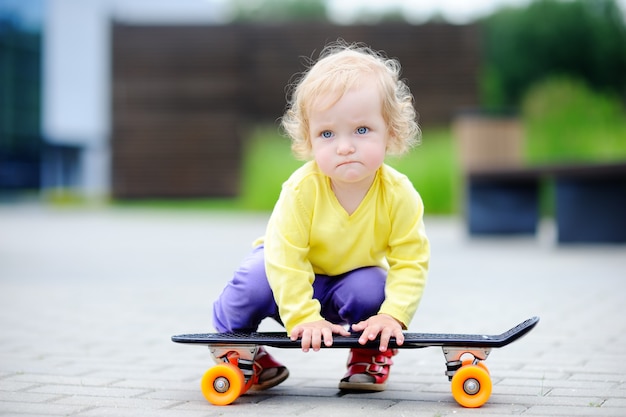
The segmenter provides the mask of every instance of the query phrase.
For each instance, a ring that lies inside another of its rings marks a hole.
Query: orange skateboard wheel
[[[475,408],[480,407],[486,403],[491,395],[492,388],[492,384],[489,373],[487,370],[480,366],[474,365],[467,365],[460,368],[454,375],[451,382],[451,389],[453,397],[461,406],[469,408]]]
[[[201,380],[201,390],[207,401],[215,405],[227,405],[233,402],[243,393],[244,387],[244,378],[241,370],[237,367],[229,363],[225,363],[216,365],[209,369],[203,376]]]

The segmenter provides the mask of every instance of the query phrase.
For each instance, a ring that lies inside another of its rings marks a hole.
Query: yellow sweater
[[[265,236],[254,244],[264,243],[266,272],[285,327],[289,333],[296,325],[322,319],[319,302],[313,298],[314,273],[335,276],[366,266],[379,266],[388,270],[385,290],[386,298],[378,313],[388,313],[407,327],[418,306],[426,280],[430,253],[429,244],[423,224],[423,202],[407,177],[385,164],[379,169],[373,184],[357,209],[350,216],[341,206],[330,187],[330,180],[319,169],[315,161],[310,161],[294,172],[283,185],[281,193],[268,223]]]

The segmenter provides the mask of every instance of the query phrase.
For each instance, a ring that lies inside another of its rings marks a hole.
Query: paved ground
[[[429,284],[411,331],[496,333],[534,315],[542,316],[538,327],[523,339],[503,349],[493,351],[487,363],[494,383],[491,401],[479,410],[462,409],[451,399],[442,352],[436,348],[401,352],[393,368],[388,390],[383,393],[341,395],[335,386],[344,372],[345,350],[329,350],[308,354],[290,350],[273,351],[290,368],[292,376],[278,388],[245,396],[229,407],[215,407],[203,400],[198,381],[211,362],[205,348],[173,344],[169,336],[180,333],[211,331],[210,304],[247,250],[252,239],[262,233],[267,214],[238,215],[191,212],[174,213],[125,210],[55,210],[43,207],[0,205],[0,415],[5,416],[230,416],[338,416],[361,415],[427,416],[508,415],[541,416],[626,416],[626,314],[626,246],[556,246],[548,224],[537,239],[468,239],[459,220],[432,218],[426,220],[434,251]],[[263,323],[264,330],[278,330],[275,324]]]

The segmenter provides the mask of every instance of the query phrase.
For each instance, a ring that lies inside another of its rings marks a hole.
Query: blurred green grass
[[[426,209],[429,213],[449,214],[455,212],[460,178],[456,161],[450,129],[434,129],[423,131],[422,144],[403,157],[390,158],[387,162],[408,176],[425,201]],[[274,127],[261,127],[253,131],[246,146],[243,168],[240,207],[247,210],[271,210],[280,192],[281,185],[302,162],[295,160],[291,154],[289,141],[277,133]]]
[[[579,80],[567,77],[556,76],[539,83],[528,91],[522,104],[523,120],[527,138],[527,163],[536,164],[589,162],[602,162],[626,160],[626,112],[622,103],[615,94],[596,92]]]

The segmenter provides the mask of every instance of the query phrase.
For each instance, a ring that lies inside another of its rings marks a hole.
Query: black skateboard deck
[[[491,394],[492,385],[489,373],[484,363],[493,348],[501,348],[521,338],[533,329],[539,321],[539,317],[532,317],[502,333],[493,335],[477,334],[405,333],[404,344],[398,345],[392,337],[388,347],[395,349],[416,349],[430,347],[441,347],[446,360],[446,374],[451,382],[452,395],[459,404],[465,407],[479,407],[486,403]],[[208,346],[218,364],[206,372],[201,381],[201,390],[208,401],[216,405],[226,405],[233,402],[258,382],[254,363],[256,352],[260,346],[268,346],[278,348],[301,348],[300,340],[293,341],[283,332],[259,332],[255,333],[219,333],[187,334],[172,336],[173,342]],[[333,343],[332,347],[321,346],[326,349],[335,348],[367,348],[378,349],[379,340],[370,341],[365,345],[358,344],[359,334],[347,336],[333,335]]]
[[[389,348],[422,348],[435,346],[448,347],[469,347],[500,348],[509,344],[520,338],[530,331],[539,321],[539,317],[533,317],[498,335],[426,333],[404,333],[405,340],[403,345],[398,345],[393,337],[389,343]],[[173,336],[172,341],[179,343],[186,343],[206,345],[260,345],[278,348],[301,348],[300,340],[292,341],[285,332],[261,332],[259,333],[222,333],[188,334]],[[377,348],[379,344],[378,340],[371,341],[366,345],[358,344],[359,334],[355,333],[349,336],[343,336],[333,335],[333,346],[327,347],[322,343],[322,348],[363,348],[361,347]]]

